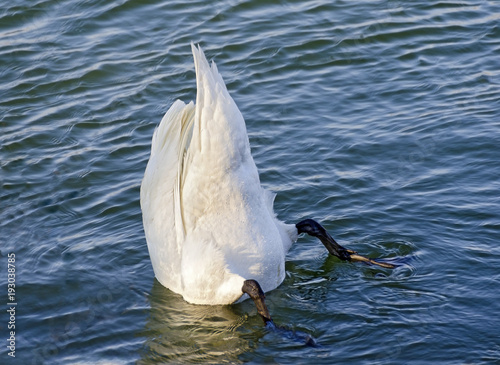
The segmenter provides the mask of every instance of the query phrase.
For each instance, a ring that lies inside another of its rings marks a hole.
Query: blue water
[[[500,363],[500,147],[500,4],[496,1],[247,1],[193,2],[36,0],[5,3],[0,12],[0,304],[0,363],[38,364],[277,363],[353,363],[370,364],[471,363]],[[138,191],[149,155],[152,132],[174,100],[194,101],[196,93],[190,41],[200,45],[217,64],[246,121],[253,155],[264,187],[276,192],[275,212],[289,224],[308,217],[320,221],[341,244],[369,256],[397,259],[404,263],[394,271],[344,262],[330,256],[316,239],[303,236],[287,254],[287,277],[280,287],[266,295],[274,321],[290,329],[314,336],[320,346],[310,348],[264,326],[250,300],[233,306],[193,306],[160,285],[154,278],[144,236]],[[16,296],[15,359],[8,355],[8,256],[15,252]]]

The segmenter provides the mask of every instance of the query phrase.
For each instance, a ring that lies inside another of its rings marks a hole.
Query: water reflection
[[[216,306],[194,305],[185,302],[182,297],[165,288],[155,279],[149,298],[151,307],[150,315],[145,325],[143,335],[146,339],[139,364],[155,364],[161,362],[173,362],[178,363],[193,362],[212,363],[239,362],[238,355],[251,350],[251,343],[238,328],[246,321],[247,315],[239,312],[239,306]]]

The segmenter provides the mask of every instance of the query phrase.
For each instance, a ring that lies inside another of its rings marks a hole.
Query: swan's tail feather
[[[193,154],[202,153],[206,156],[206,161],[217,165],[212,168],[229,169],[233,166],[238,166],[242,161],[251,157],[249,153],[250,149],[244,120],[242,115],[228,91],[222,77],[219,73],[215,63],[209,64],[201,48],[191,45],[195,64],[197,89],[196,105],[192,141],[190,148]]]

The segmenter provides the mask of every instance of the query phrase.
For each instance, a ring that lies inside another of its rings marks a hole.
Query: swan
[[[209,64],[201,48],[191,44],[195,67],[197,92],[195,104],[177,100],[166,113],[153,134],[150,156],[141,185],[140,201],[147,244],[155,276],[162,285],[179,294],[189,303],[211,305],[231,304],[249,297],[254,301],[258,312],[266,324],[273,321],[265,302],[265,293],[278,287],[285,278],[285,256],[300,234],[305,233],[317,237],[332,255],[348,261],[360,261],[389,268],[393,265],[364,257],[339,245],[318,222],[308,218],[296,224],[286,224],[278,219],[272,209],[275,195],[261,186],[257,168],[252,157],[244,119],[231,96],[214,62]]]

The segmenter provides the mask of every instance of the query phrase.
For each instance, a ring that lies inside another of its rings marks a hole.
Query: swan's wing
[[[297,241],[298,235],[297,227],[293,224],[287,224],[279,220],[274,211],[273,204],[274,206],[274,200],[276,196],[276,193],[263,189],[264,193],[264,199],[270,216],[273,217],[274,222],[279,232],[283,246],[284,253],[286,254],[289,250],[292,244]]]
[[[190,131],[194,118],[194,106],[192,102],[187,105],[181,101],[177,100],[166,113],[153,135],[151,153],[141,186],[140,200],[143,217],[143,224],[154,271],[157,278],[163,285],[179,293],[181,283],[180,274],[180,260],[182,248],[182,242],[179,238],[176,230],[180,207],[179,196],[179,174],[186,148],[189,142]]]

